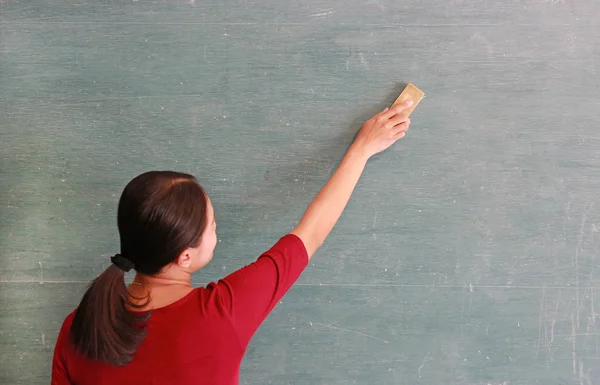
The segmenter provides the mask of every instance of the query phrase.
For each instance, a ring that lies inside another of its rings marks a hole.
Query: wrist
[[[366,163],[372,155],[366,150],[364,146],[362,146],[358,143],[354,142],[349,148],[347,152],[347,156],[360,159]]]

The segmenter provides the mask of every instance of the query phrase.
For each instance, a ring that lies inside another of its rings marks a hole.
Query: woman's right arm
[[[369,158],[375,154],[386,149],[399,139],[403,137],[410,124],[410,119],[401,113],[413,103],[407,102],[385,110],[374,116],[364,124],[354,142],[349,149],[335,172],[311,203],[297,226],[292,232],[302,240],[307,250],[309,260],[322,244],[333,228],[344,210]]]
[[[242,346],[246,346],[261,323],[302,273],[312,255],[323,242],[341,215],[364,168],[368,159],[374,154],[386,149],[403,136],[410,122],[401,112],[410,105],[406,104],[381,112],[366,122],[335,172],[309,206],[298,225],[291,233],[283,237],[268,251],[264,253],[254,262],[234,272],[221,280],[217,286],[218,297],[221,304],[226,310]]]

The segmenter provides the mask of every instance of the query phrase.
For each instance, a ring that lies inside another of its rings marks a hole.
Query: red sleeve
[[[69,333],[74,313],[73,313],[65,318],[62,326],[55,346],[52,364],[51,385],[72,385],[68,374],[65,355],[69,342]]]
[[[253,335],[263,321],[278,302],[299,277],[308,263],[308,255],[305,247],[300,238],[292,234],[288,234],[280,239],[271,249],[264,253],[254,262],[233,273],[218,282],[221,295],[221,300],[228,312],[233,325],[244,348],[248,345]]]

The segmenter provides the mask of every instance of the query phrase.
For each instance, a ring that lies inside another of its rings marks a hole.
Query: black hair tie
[[[119,268],[125,272],[129,272],[130,270],[134,268],[134,263],[130,260],[120,254],[117,254],[112,257],[111,258],[111,262]]]

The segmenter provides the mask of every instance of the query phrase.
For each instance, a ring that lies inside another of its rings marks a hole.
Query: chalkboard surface
[[[409,81],[427,94],[413,114],[410,133],[394,147],[372,159],[337,227],[300,279],[259,330],[242,365],[241,384],[371,384],[542,385],[600,384],[600,308],[599,293],[600,205],[596,203],[600,187],[600,3],[595,1],[531,0],[478,1],[460,0],[274,1],[0,0],[0,384],[48,384],[53,347],[62,321],[77,304],[89,280],[102,271],[118,248],[115,205],[123,188],[133,176],[151,169],[171,169],[194,173],[208,191],[215,207],[220,239],[213,262],[193,278],[196,285],[206,284],[252,261],[296,224],[304,209],[332,173],[364,119],[393,102]]]

